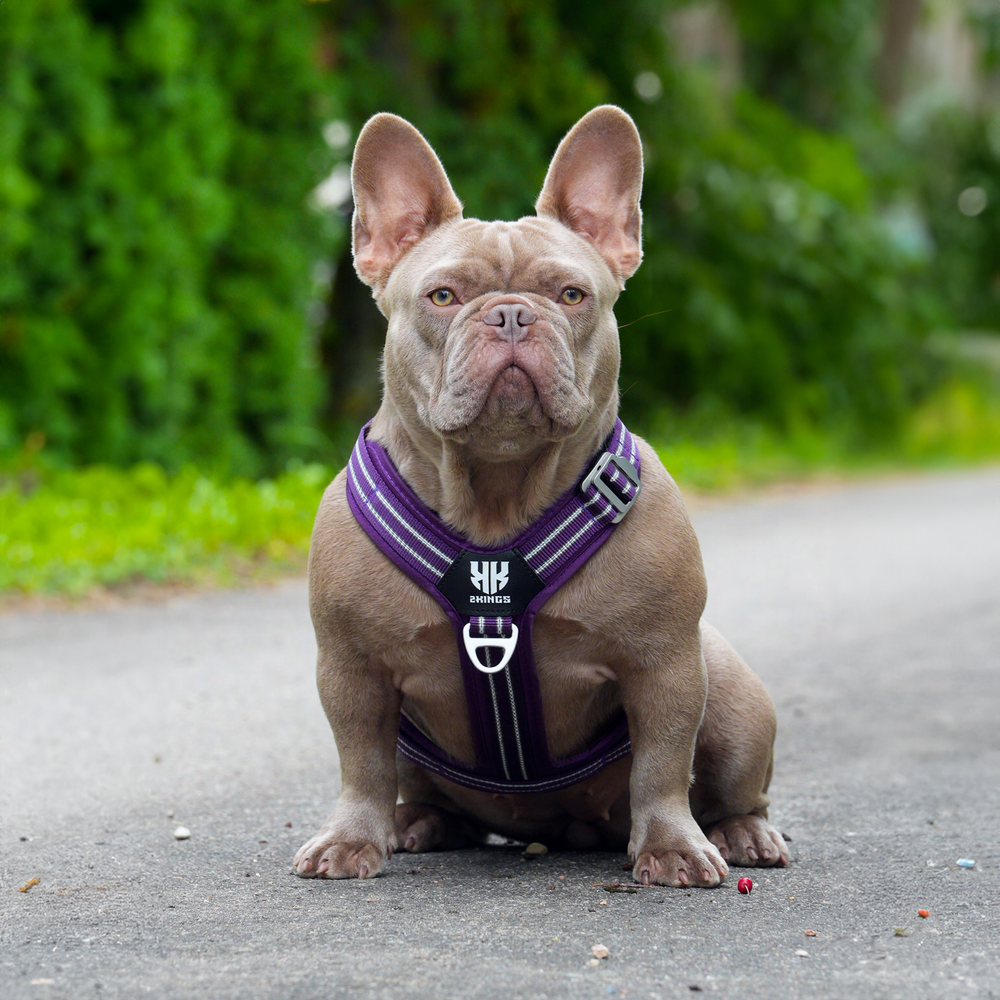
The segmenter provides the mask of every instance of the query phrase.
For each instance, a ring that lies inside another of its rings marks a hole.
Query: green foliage
[[[950,378],[916,408],[907,421],[896,458],[911,462],[950,464],[969,462],[996,461],[1000,453],[1000,392],[985,390],[980,380]]]
[[[802,423],[851,428],[861,439],[890,435],[931,375],[920,345],[923,326],[919,300],[909,295],[907,278],[914,265],[895,250],[873,210],[871,188],[849,141],[812,130],[746,91],[738,95],[729,114],[713,114],[711,101],[691,87],[683,98],[695,108],[675,141],[685,156],[655,158],[648,171],[644,202],[647,206],[644,265],[627,289],[618,311],[623,325],[636,318],[636,325],[623,329],[623,381],[628,390],[626,405],[638,417],[665,396],[688,411],[747,414],[786,431]],[[657,111],[640,107],[636,116],[645,134],[657,136]],[[644,315],[670,309],[665,316],[643,320]],[[671,147],[661,125],[662,145]]]
[[[972,378],[950,378],[928,394],[905,419],[894,442],[863,445],[850,433],[801,424],[781,433],[768,424],[713,415],[694,421],[665,413],[648,416],[649,435],[666,467],[687,493],[719,494],[775,483],[801,482],[895,472],[905,468],[925,470],[952,467],[966,463],[995,462],[1000,452],[1000,391]]]
[[[826,128],[847,128],[873,109],[872,62],[878,40],[880,4],[865,0],[774,0],[729,0],[728,6],[735,15],[743,47],[743,70],[750,89],[807,122]]]
[[[83,594],[97,586],[109,587],[144,580],[158,582],[209,579],[223,581],[304,566],[317,505],[330,476],[328,468],[314,465],[294,467],[279,477],[254,482],[244,479],[216,480],[189,466],[170,476],[158,465],[145,463],[126,470],[100,465],[78,470],[33,469],[0,477],[0,592]]]
[[[29,434],[44,435],[54,453],[73,460],[127,462],[141,457],[174,464],[193,459],[256,473],[313,443],[319,388],[312,348],[305,334],[311,267],[333,245],[304,203],[326,160],[321,143],[322,82],[313,60],[313,25],[303,5],[269,0],[233,4],[226,0],[9,0],[0,11],[0,291],[0,450],[14,447]]]
[[[910,126],[906,138],[913,160],[919,167],[914,180],[935,248],[935,287],[951,323],[970,328],[1000,330],[1000,139],[1000,110],[988,107],[969,113],[949,106]]]
[[[673,17],[682,0],[367,0],[1,0],[0,28],[0,455],[22,455],[17,470],[0,475],[0,593],[79,593],[134,581],[225,580],[303,564],[313,517],[330,468],[288,463],[289,457],[321,455],[331,466],[347,453],[359,423],[375,409],[384,322],[352,270],[348,244],[349,206],[325,215],[306,209],[308,194],[332,168],[346,172],[350,143],[322,143],[321,127],[344,119],[354,134],[370,114],[389,109],[412,119],[439,151],[469,216],[512,219],[530,213],[552,151],[573,121],[600,102],[615,102],[634,115],[645,143],[644,264],[619,302],[624,416],[653,442],[683,487],[716,490],[823,472],[984,459],[1000,454],[999,389],[982,373],[996,367],[996,337],[925,339],[931,326],[996,328],[1000,314],[1000,120],[993,111],[920,113],[901,122],[902,143],[884,129],[875,103],[872,73],[882,5],[858,0],[728,0],[742,49],[743,86],[730,92],[713,71],[674,51]],[[977,6],[986,67],[1000,66],[1000,18]],[[325,328],[314,329],[317,262],[334,262]],[[229,475],[280,470],[287,472],[259,482]],[[931,238],[913,252],[922,216]]]
[[[933,395],[947,373],[924,349],[926,327],[996,324],[999,291],[1000,127],[993,118],[927,117],[905,146],[877,134],[872,68],[882,6],[858,0],[727,0],[742,48],[744,85],[732,93],[707,69],[674,50],[675,0],[368,0],[307,4],[300,0],[4,0],[0,13],[0,454],[45,441],[47,456],[75,462],[151,460],[174,469],[186,462],[249,474],[279,469],[293,456],[332,459],[341,427],[356,428],[376,407],[384,321],[353,274],[348,245],[348,207],[323,215],[305,208],[310,190],[334,167],[345,173],[350,143],[324,147],[321,126],[344,119],[354,135],[370,113],[391,109],[411,119],[438,149],[470,216],[512,218],[530,213],[551,154],[568,126],[597,103],[612,100],[634,115],[646,144],[645,262],[620,301],[625,415],[639,430],[672,413],[678,432],[743,420],[784,441],[813,432],[870,447],[899,433],[909,409]],[[901,182],[926,215],[936,255],[908,253],[881,214]],[[986,192],[986,209],[972,218],[955,210],[957,195],[972,185]],[[329,300],[322,332],[314,328],[316,274]],[[996,61],[997,18],[982,15],[987,58]],[[333,262],[331,283],[317,262]]]

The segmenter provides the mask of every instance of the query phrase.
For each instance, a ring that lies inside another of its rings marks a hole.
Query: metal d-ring
[[[509,663],[514,653],[518,637],[518,627],[511,622],[512,635],[508,638],[500,637],[487,637],[473,638],[471,632],[471,623],[466,623],[463,629],[463,636],[466,650],[474,666],[481,671],[488,674],[503,670]],[[504,651],[499,663],[494,666],[483,666],[478,657],[478,650],[487,647],[499,647]]]

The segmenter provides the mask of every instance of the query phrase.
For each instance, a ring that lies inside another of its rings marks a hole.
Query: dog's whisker
[[[618,324],[618,330],[624,329],[641,321],[650,318],[668,313],[673,311],[673,308],[658,311],[641,316],[624,324]]]

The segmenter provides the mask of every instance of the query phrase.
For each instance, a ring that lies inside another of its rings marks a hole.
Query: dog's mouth
[[[511,362],[508,366],[502,369],[494,380],[487,397],[487,403],[497,400],[516,405],[521,402],[531,402],[538,399],[537,386],[529,373],[515,362]]]
[[[535,379],[528,370],[513,360],[499,371],[485,397],[477,422],[486,426],[506,427],[514,423],[536,427],[548,419],[547,407]]]

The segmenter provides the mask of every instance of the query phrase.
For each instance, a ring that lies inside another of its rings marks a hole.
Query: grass
[[[299,569],[305,565],[313,519],[331,472],[318,464],[294,468],[277,478],[259,481],[212,479],[189,467],[170,477],[157,466],[146,464],[127,470],[98,465],[76,470],[29,469],[0,479],[0,595],[64,594],[77,597],[99,588],[119,588],[141,581],[168,583],[183,581],[229,584]]]
[[[299,571],[305,566],[313,517],[333,470],[321,465],[295,465],[276,478],[259,481],[212,478],[190,467],[172,475],[149,463],[128,470],[98,465],[76,470],[48,468],[34,460],[0,476],[0,600],[37,595],[83,596],[98,591],[126,590],[140,583],[229,585]],[[967,464],[1000,459],[1000,400],[958,380],[949,384],[912,415],[900,437],[890,445],[860,446],[845,437],[808,428],[785,435],[741,423],[722,426],[695,438],[663,420],[645,429],[682,489],[704,493],[732,492],[782,481]]]

